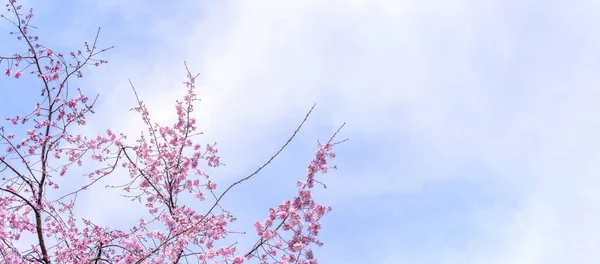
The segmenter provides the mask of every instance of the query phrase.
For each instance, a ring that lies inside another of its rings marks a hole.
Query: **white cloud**
[[[521,197],[515,206],[505,207],[494,204],[466,217],[480,233],[474,235],[464,248],[451,244],[435,248],[436,254],[393,249],[403,245],[389,245],[389,263],[400,261],[427,263],[592,263],[600,258],[596,252],[600,231],[596,227],[600,213],[596,205],[599,199],[598,158],[600,124],[597,120],[599,91],[597,85],[599,35],[595,31],[597,6],[592,3],[548,4],[537,1],[486,1],[474,3],[470,1],[355,1],[231,1],[201,5],[187,1],[162,12],[163,6],[136,2],[99,1],[85,6],[97,12],[74,17],[79,24],[71,26],[73,30],[104,21],[105,42],[118,47],[108,55],[111,60],[108,67],[98,69],[89,79],[103,100],[98,111],[108,116],[90,130],[109,126],[136,136],[141,127],[131,124],[133,115],[122,115],[135,103],[126,80],[130,77],[158,120],[169,120],[173,102],[183,93],[183,59],[200,75],[198,87],[202,101],[198,112],[207,143],[218,140],[226,163],[234,161],[234,166],[223,169],[232,175],[252,169],[279,144],[315,101],[318,105],[301,143],[312,149],[315,136],[324,139],[344,121],[349,122],[344,133],[353,139],[340,155],[340,162],[347,164],[328,183],[335,192],[327,198],[341,204],[351,195],[372,196],[420,191],[423,185],[452,178],[489,181],[496,187],[498,204],[513,196]],[[493,175],[456,175],[473,159],[501,172]],[[432,153],[418,153],[413,164],[400,163],[407,141],[416,141]],[[369,153],[352,146],[370,146]],[[92,208],[102,208],[102,202]]]

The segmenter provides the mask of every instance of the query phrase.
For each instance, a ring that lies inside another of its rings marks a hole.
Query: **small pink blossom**
[[[216,189],[216,183],[212,181],[209,181],[207,185],[207,189],[212,190]]]

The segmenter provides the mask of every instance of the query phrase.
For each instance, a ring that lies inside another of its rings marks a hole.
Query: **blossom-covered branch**
[[[219,203],[233,188],[254,177],[289,145],[313,111],[313,107],[290,137],[276,153],[254,172],[228,186],[218,195],[217,183],[206,172],[204,168],[222,166],[215,144],[202,144],[198,139],[199,133],[194,113],[198,100],[195,88],[197,75],[192,75],[187,66],[186,93],[181,101],[175,102],[176,121],[166,126],[153,122],[149,110],[132,85],[138,104],[132,110],[138,111],[146,128],[146,132],[129,144],[127,136],[108,129],[100,135],[82,135],[74,128],[87,125],[86,117],[94,112],[93,108],[98,97],[88,98],[85,89],[72,90],[69,85],[72,78],[83,78],[84,67],[106,64],[106,60],[96,58],[113,47],[101,49],[97,47],[98,31],[92,43],[84,43],[84,48],[65,55],[41,44],[38,37],[31,34],[33,9],[26,10],[15,0],[8,0],[7,8],[9,16],[1,16],[16,28],[11,34],[21,43],[24,51],[8,56],[0,56],[0,63],[7,78],[25,79],[30,77],[38,86],[40,98],[22,98],[32,109],[24,114],[10,113],[4,125],[0,126],[0,194],[0,262],[12,263],[177,263],[183,260],[194,260],[199,263],[241,263],[253,259],[263,263],[318,263],[310,246],[323,244],[317,239],[321,217],[332,209],[313,200],[311,189],[320,182],[315,178],[318,173],[326,173],[330,167],[328,161],[335,157],[333,137],[326,144],[319,144],[315,157],[308,167],[308,175],[297,183],[298,192],[295,197],[270,210],[267,220],[255,223],[258,241],[251,249],[238,249],[228,225],[235,220],[235,216]],[[109,187],[120,189],[126,197],[144,202],[148,212],[126,230],[97,225],[91,220],[81,218],[74,214],[78,194],[122,169],[129,173],[127,184]],[[91,170],[84,174],[86,183],[78,189],[66,191],[58,184],[63,177],[77,177],[75,167]],[[16,243],[25,236],[35,237],[29,247],[23,248]],[[204,211],[193,208],[190,203],[209,203]],[[214,201],[208,200],[206,193],[213,195]]]

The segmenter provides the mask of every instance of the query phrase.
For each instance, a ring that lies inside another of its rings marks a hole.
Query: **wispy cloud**
[[[294,1],[221,1],[217,3],[184,0],[172,5],[149,1],[64,1],[54,4],[36,2],[39,24],[50,40],[65,48],[75,47],[77,41],[90,40],[98,26],[102,26],[101,44],[117,46],[107,56],[111,63],[89,73],[83,85],[102,94],[97,116],[88,132],[110,127],[136,136],[142,128],[127,111],[135,102],[128,83],[130,78],[159,121],[169,121],[172,103],[183,93],[184,59],[199,76],[199,89],[202,100],[198,113],[206,144],[217,141],[226,167],[210,172],[225,183],[250,171],[271,155],[290,133],[313,103],[317,103],[316,111],[300,138],[280,160],[256,180],[241,188],[227,203],[240,211],[240,220],[264,217],[265,210],[287,196],[285,190],[272,190],[268,182],[290,186],[303,172],[317,139],[325,140],[343,122],[349,123],[342,134],[352,139],[339,147],[338,170],[323,178],[329,188],[318,195],[336,208],[327,218],[323,233],[326,246],[319,250],[324,263],[593,263],[599,260],[600,181],[598,176],[600,117],[598,78],[600,35],[597,31],[599,5],[590,1]],[[108,203],[94,199],[104,188],[85,197],[91,211],[124,206],[121,201]],[[263,190],[256,204],[241,206],[242,197],[257,189]],[[125,221],[98,215],[113,223]]]

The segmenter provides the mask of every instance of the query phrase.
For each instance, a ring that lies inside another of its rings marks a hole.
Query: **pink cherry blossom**
[[[197,75],[192,75],[188,69],[182,99],[174,103],[175,121],[171,124],[156,124],[143,100],[139,99],[132,84],[137,103],[134,108],[145,125],[144,133],[131,140],[124,134],[108,129],[96,134],[79,134],[77,127],[88,125],[88,115],[93,112],[96,95],[89,95],[85,87],[77,89],[67,84],[73,78],[83,78],[82,69],[89,65],[105,65],[107,61],[98,57],[111,48],[97,48],[97,35],[93,42],[84,42],[80,50],[61,52],[45,46],[32,32],[38,27],[29,27],[30,20],[34,18],[32,9],[26,10],[15,0],[8,0],[6,18],[15,29],[12,34],[22,46],[12,57],[2,57],[0,63],[7,63],[6,68],[16,67],[16,72],[6,69],[6,75],[19,79],[29,79],[37,85],[23,84],[22,89],[39,88],[39,98],[17,98],[18,102],[27,102],[29,111],[13,114],[4,120],[13,126],[0,126],[0,166],[4,167],[0,187],[0,263],[176,263],[183,262],[240,264],[252,259],[262,263],[318,263],[312,248],[324,245],[318,238],[322,219],[332,208],[314,201],[312,190],[322,184],[318,174],[326,174],[331,167],[329,163],[335,156],[333,137],[326,143],[317,145],[315,156],[307,166],[307,173],[297,172],[299,179],[290,179],[290,185],[297,181],[295,194],[267,211],[266,219],[253,223],[256,242],[251,248],[239,248],[230,224],[236,220],[234,215],[220,201],[234,188],[255,177],[282,152],[307,120],[311,110],[289,139],[274,156],[254,172],[228,185],[217,184],[219,178],[208,174],[207,167],[217,168],[223,165],[215,142],[202,142],[195,113],[199,100],[195,91]],[[78,207],[77,195],[88,190],[102,179],[124,177],[129,180],[123,185],[106,187],[115,188],[148,212],[122,230],[111,226],[102,226],[76,215]],[[80,184],[78,189],[67,190],[59,185],[61,177]],[[32,243],[21,239],[25,236],[34,238]],[[33,73],[23,76],[22,69]]]

